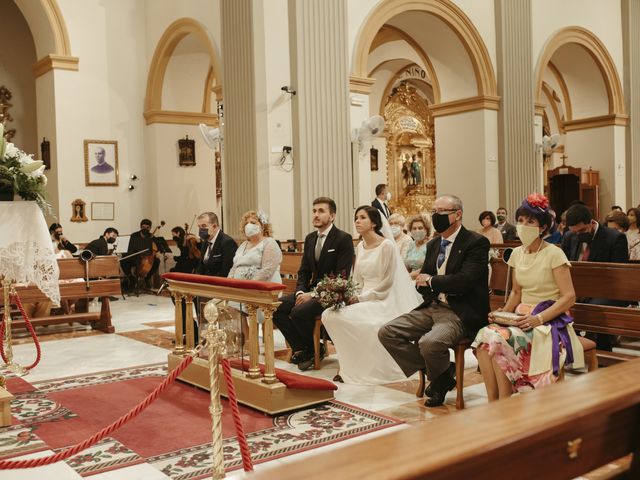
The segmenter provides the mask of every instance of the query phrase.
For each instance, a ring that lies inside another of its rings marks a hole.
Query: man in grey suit
[[[511,224],[507,221],[507,210],[503,207],[497,208],[496,214],[497,222],[495,226],[500,232],[505,242],[509,241],[513,241],[517,240],[517,234],[515,226]]]
[[[433,205],[432,220],[434,229],[441,234],[427,243],[427,255],[420,273],[416,279],[416,284],[425,301],[417,308],[389,322],[379,329],[378,338],[408,378],[419,370],[424,370],[431,383],[425,391],[428,398],[424,405],[431,407],[442,405],[447,392],[457,385],[454,377],[455,367],[449,360],[449,350],[465,337],[473,338],[478,330],[486,325],[489,311],[488,266],[489,241],[484,236],[466,229],[462,225],[463,204],[457,196],[445,195],[437,198]]]

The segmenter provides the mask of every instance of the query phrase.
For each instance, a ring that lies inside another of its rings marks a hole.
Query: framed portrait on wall
[[[119,182],[118,171],[118,154],[117,141],[99,140],[84,140],[85,183],[86,186],[118,186]]]

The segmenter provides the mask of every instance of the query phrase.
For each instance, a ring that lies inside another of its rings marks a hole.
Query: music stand
[[[158,248],[158,252],[161,253],[172,253],[172,251],[164,237],[154,237],[153,240]]]
[[[119,236],[117,242],[115,250],[115,253],[126,254],[127,252],[130,240],[130,235],[125,235],[123,236]]]

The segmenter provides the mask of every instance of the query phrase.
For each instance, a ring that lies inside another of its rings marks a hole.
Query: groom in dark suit
[[[297,364],[300,370],[307,370],[313,363],[313,332],[316,318],[324,309],[316,299],[312,291],[319,281],[328,275],[340,275],[344,277],[350,275],[354,254],[352,236],[333,225],[337,210],[335,202],[327,197],[318,197],[313,202],[313,226],[317,229],[305,238],[303,255],[299,270],[295,294],[282,297],[281,304],[274,314],[273,321],[283,334],[293,350],[291,361]]]
[[[416,279],[416,284],[425,301],[417,308],[391,321],[379,329],[378,336],[380,341],[408,377],[423,369],[431,383],[425,391],[428,397],[424,405],[431,407],[442,405],[447,392],[457,385],[454,377],[455,367],[449,360],[449,350],[465,337],[473,338],[478,330],[486,325],[489,311],[488,266],[489,241],[483,236],[462,227],[463,206],[460,199],[452,195],[445,195],[437,198],[433,205],[432,220],[434,229],[441,234],[427,243],[427,255],[420,273]]]
[[[591,212],[586,205],[578,203],[570,207],[566,213],[566,223],[568,230],[563,239],[561,247],[570,261],[608,262],[619,263],[628,263],[629,257],[627,238],[625,234],[600,224],[592,218]],[[616,338],[612,335],[599,333],[587,335],[596,341],[598,350],[612,351]],[[578,302],[598,305],[627,307],[629,302],[619,301],[600,298],[579,298]]]

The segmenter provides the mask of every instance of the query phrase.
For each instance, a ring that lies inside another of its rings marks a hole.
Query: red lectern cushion
[[[276,368],[275,373],[278,380],[285,384],[288,388],[299,389],[324,390],[337,390],[338,388],[335,384],[327,380],[303,375]],[[230,359],[230,364],[232,368],[244,370],[248,370],[248,360],[234,359]],[[259,364],[260,372],[264,373],[265,368],[263,364]]]
[[[222,277],[183,273],[173,272],[163,274],[161,278],[168,280],[172,280],[184,282],[204,284],[243,289],[250,289],[264,291],[274,291],[283,290],[286,288],[284,285],[272,282],[249,280],[245,280]]]

